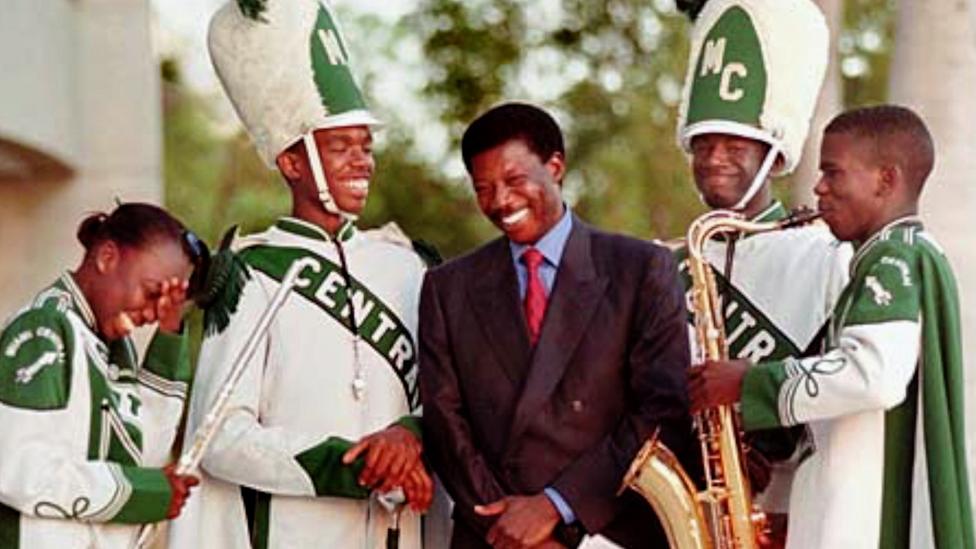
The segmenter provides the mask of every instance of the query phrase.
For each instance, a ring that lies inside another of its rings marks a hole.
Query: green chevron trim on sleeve
[[[342,455],[354,445],[347,440],[337,437],[329,437],[326,441],[310,448],[294,457],[309,477],[313,485],[317,496],[327,496],[357,499],[364,499],[368,497],[369,490],[359,485],[358,477],[365,465],[365,460],[361,457],[351,464],[347,465],[342,463]]]
[[[161,469],[123,466],[121,470],[125,478],[131,486],[131,494],[119,511],[108,521],[114,523],[150,523],[165,520],[172,497],[172,492],[168,481]]]
[[[0,402],[14,407],[35,410],[53,410],[65,408],[68,404],[72,373],[69,362],[74,347],[73,332],[68,320],[61,313],[49,308],[39,308],[25,311],[13,320],[0,335]]]
[[[741,405],[741,413],[743,428],[750,431],[784,426],[779,415],[779,398],[780,388],[787,378],[783,362],[775,361],[753,365],[747,372],[742,382]]]
[[[8,549],[20,549],[20,522],[21,514],[16,510],[0,503],[0,547]]]
[[[190,382],[192,374],[189,357],[188,339],[185,333],[175,334],[157,330],[146,352],[143,367],[154,374],[167,380],[181,382]]]

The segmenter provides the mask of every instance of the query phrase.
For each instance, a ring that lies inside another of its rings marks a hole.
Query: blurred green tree
[[[577,212],[594,224],[646,238],[680,236],[690,220],[704,209],[695,193],[685,157],[675,143],[675,122],[687,56],[687,19],[675,11],[672,0],[591,2],[584,0],[418,0],[415,11],[394,27],[374,15],[342,14],[358,60],[371,61],[355,65],[375,106],[388,123],[378,136],[376,174],[361,225],[369,227],[394,219],[410,236],[432,242],[446,257],[454,256],[497,234],[479,215],[460,165],[457,144],[465,125],[489,105],[513,98],[540,103],[556,114],[567,135],[569,167],[564,195]],[[263,166],[245,134],[221,132],[210,100],[183,86],[176,61],[165,60],[161,69],[164,77],[166,202],[212,243],[231,223],[256,231],[288,211],[288,193],[277,175]],[[840,54],[846,105],[856,105],[885,99],[891,37],[893,0],[846,0]],[[416,83],[394,82],[394,94],[380,76],[403,64],[417,50],[405,76]],[[786,198],[789,182],[776,190]]]
[[[448,128],[453,151],[466,123],[492,104],[515,97],[540,103],[556,113],[567,136],[569,169],[565,191],[566,198],[583,217],[602,226],[644,237],[677,236],[701,208],[691,185],[684,156],[675,145],[674,128],[687,51],[685,22],[669,3],[620,0],[596,3],[578,0],[539,3],[522,0],[423,0],[408,25],[419,35],[433,76],[423,91],[444,106],[438,114]]]

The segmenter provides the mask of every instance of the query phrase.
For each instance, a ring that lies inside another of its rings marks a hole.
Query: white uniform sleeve
[[[28,516],[98,522],[155,522],[164,519],[172,495],[162,470],[130,466],[85,458],[91,444],[88,436],[79,437],[79,433],[89,433],[92,410],[88,382],[89,372],[87,358],[68,320],[61,315],[43,310],[31,310],[21,315],[6,328],[0,338],[0,424],[4,431],[0,441],[0,502]]]
[[[264,334],[232,396],[228,414],[204,456],[202,466],[208,474],[234,484],[244,485],[273,494],[313,496],[315,492],[309,477],[294,457],[307,447],[307,438],[284,429],[264,426],[260,419],[263,378],[266,370],[270,335]],[[220,391],[236,357],[240,352],[270,300],[273,289],[266,288],[263,275],[254,272],[254,277],[244,286],[236,312],[224,332],[205,338],[198,362],[198,372],[192,396],[190,420],[188,424],[187,445]],[[276,287],[275,283],[267,282],[268,287]]]
[[[172,461],[172,449],[185,405],[191,374],[187,338],[183,335],[158,331],[149,346],[138,374],[139,394],[142,404],[139,415],[143,436],[143,465],[162,466]]]
[[[883,250],[868,268],[853,280],[849,298],[841,303],[831,349],[825,354],[800,360],[790,359],[779,362],[762,363],[749,370],[743,383],[742,406],[744,424],[750,429],[806,423],[874,409],[889,409],[904,401],[908,385],[914,376],[920,349],[921,328],[918,277],[912,270],[913,262],[897,249]]]

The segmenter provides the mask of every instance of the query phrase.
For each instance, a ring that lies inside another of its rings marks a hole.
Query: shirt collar
[[[569,208],[564,203],[564,214],[556,224],[541,238],[534,244],[520,244],[510,241],[509,242],[511,252],[514,259],[518,260],[527,248],[533,247],[539,250],[547,261],[552,265],[558,267],[567,241],[572,228],[572,216]]]
[[[855,249],[855,253],[850,264],[850,272],[854,273],[860,261],[871,247],[879,241],[887,238],[892,230],[900,226],[909,227],[922,227],[922,222],[919,216],[915,215],[909,215],[895,219],[873,234],[867,240],[862,243],[852,243]]]
[[[768,207],[754,216],[750,221],[759,222],[773,222],[782,220],[788,217],[789,213],[783,204],[778,200],[774,200]]]
[[[87,300],[81,290],[78,286],[70,272],[64,272],[59,279],[60,284],[71,298],[71,303],[72,307],[75,311],[91,329],[97,333],[95,316]]]
[[[280,218],[275,224],[276,228],[289,233],[320,241],[329,242],[336,240],[343,243],[347,242],[353,237],[356,232],[356,226],[350,221],[346,219],[334,237],[320,227],[314,224],[304,220],[289,216]]]

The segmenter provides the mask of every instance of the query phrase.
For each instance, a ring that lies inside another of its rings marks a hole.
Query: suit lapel
[[[516,409],[508,441],[514,441],[524,431],[531,419],[548,399],[563,376],[571,357],[588,328],[607,286],[608,279],[597,275],[590,249],[590,230],[579,219],[574,217],[572,231],[566,245],[547,308],[540,338],[534,351],[527,379]]]
[[[518,296],[518,285],[507,239],[501,238],[491,244],[474,274],[475,282],[468,286],[468,298],[479,324],[483,329],[487,342],[486,346],[494,354],[503,371],[516,386],[521,385],[529,361],[530,349],[526,324]]]

